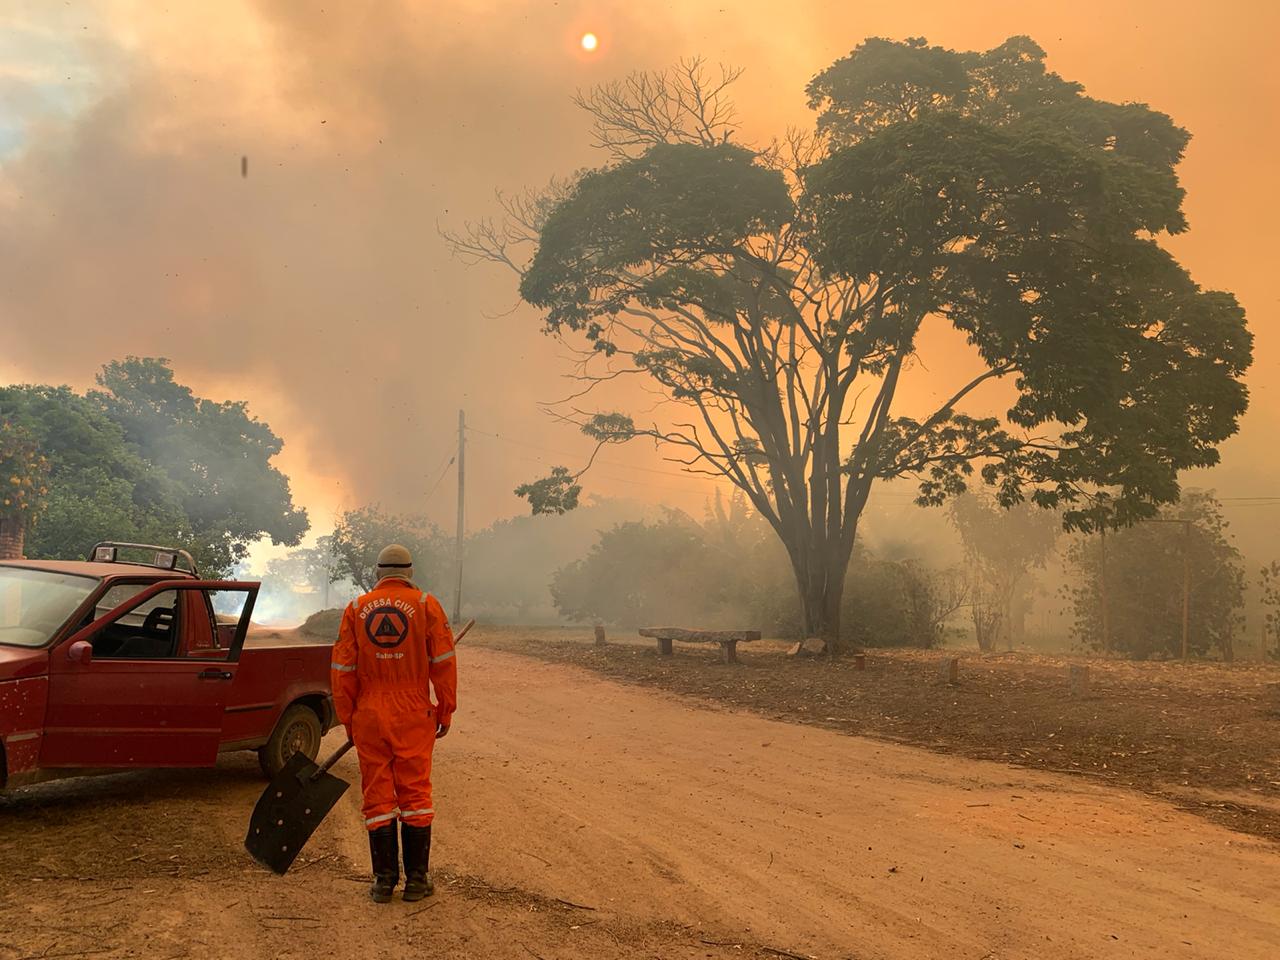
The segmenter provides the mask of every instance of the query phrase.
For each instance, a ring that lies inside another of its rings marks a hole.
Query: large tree
[[[251,417],[243,403],[221,403],[196,397],[188,387],[174,381],[171,368],[161,360],[131,358],[106,365],[98,381],[105,388],[83,397],[66,386],[25,385],[0,388],[0,418],[28,430],[50,462],[46,510],[27,538],[27,553],[36,558],[80,558],[96,541],[108,539],[169,544],[191,550],[204,573],[224,576],[246,555],[249,545],[267,534],[277,543],[296,544],[307,526],[306,513],[293,506],[287,478],[269,462],[282,444],[266,424]]]
[[[1201,290],[1156,238],[1186,229],[1176,171],[1189,134],[1147,105],[1101,102],[1045,68],[1043,49],[1021,36],[985,52],[957,52],[913,41],[868,40],[815,77],[807,88],[817,127],[754,150],[734,142],[734,113],[725,91],[735,74],[712,75],[697,62],[612,83],[579,96],[607,162],[541,193],[506,200],[503,220],[478,222],[449,238],[461,256],[500,262],[519,272],[521,297],[544,312],[546,331],[579,344],[583,390],[626,376],[644,377],[685,413],[642,424],[626,413],[569,408],[567,415],[600,444],[647,436],[692,470],[726,478],[742,490],[786,546],[799,588],[807,631],[839,645],[841,597],[860,517],[876,481],[914,477],[922,505],[962,492],[977,470],[1004,505],[1027,500],[1059,510],[1068,528],[1133,522],[1178,497],[1178,471],[1217,462],[1216,444],[1234,432],[1247,398],[1240,377],[1252,358],[1243,312],[1231,294]],[[956,330],[970,345],[975,373],[936,393],[946,400],[928,411],[903,408],[910,377],[933,377],[916,353],[934,325]],[[519,490],[539,513],[575,505],[581,472],[563,468]]]
[[[96,379],[102,389],[87,394],[122,429],[128,446],[159,471],[165,486],[164,494],[178,504],[197,541],[222,570],[245,558],[250,545],[267,535],[276,545],[297,545],[310,526],[306,511],[293,505],[289,479],[272,461],[284,444],[266,423],[251,415],[245,401],[216,401],[196,396],[190,388],[176,381],[167,359],[129,357],[106,365]]]
[[[350,580],[362,592],[371,591],[376,584],[376,563],[379,552],[387,545],[397,543],[406,547],[412,556],[415,582],[423,588],[441,592],[440,587],[446,583],[451,552],[447,538],[435,524],[422,516],[388,514],[376,505],[345,511],[339,518],[329,543],[333,561],[328,570],[332,581]]]

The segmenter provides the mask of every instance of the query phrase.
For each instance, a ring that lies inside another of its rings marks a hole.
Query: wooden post
[[[1192,524],[1190,520],[1184,520],[1183,578],[1182,621],[1182,658],[1185,664],[1189,659],[1189,609],[1191,536]]]
[[[959,680],[958,670],[959,666],[959,659],[953,657],[944,659],[940,664],[939,679],[944,683],[950,685],[954,685],[958,684]]]
[[[673,641],[669,638],[658,638],[659,654],[663,656],[669,656],[673,655]]]
[[[606,644],[606,633],[603,624],[597,623],[594,627],[594,641],[596,646],[602,646]]]
[[[736,640],[730,640],[721,642],[722,658],[723,662],[727,664],[733,664],[738,662],[736,655]]]
[[[1102,627],[1102,644],[1104,653],[1109,654],[1111,649],[1110,636],[1110,627],[1107,588],[1106,543],[1106,529],[1105,524],[1101,529],[1101,556],[1099,582],[1100,592]]]

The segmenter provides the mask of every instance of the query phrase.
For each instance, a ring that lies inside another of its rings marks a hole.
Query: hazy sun
[[[594,33],[588,32],[581,37],[581,47],[586,51],[590,52],[596,50],[599,42],[598,38]]]

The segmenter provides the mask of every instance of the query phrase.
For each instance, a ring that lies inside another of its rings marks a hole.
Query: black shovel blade
[[[348,783],[329,773],[320,773],[317,764],[300,753],[295,753],[270,783],[255,806],[244,843],[246,849],[260,863],[279,874],[285,874],[312,834],[349,787]]]

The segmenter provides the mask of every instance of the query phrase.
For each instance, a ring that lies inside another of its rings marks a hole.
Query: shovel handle
[[[338,749],[326,760],[319,767],[310,779],[315,780],[325,773],[345,755],[354,745],[352,740],[348,739],[345,744]]]

